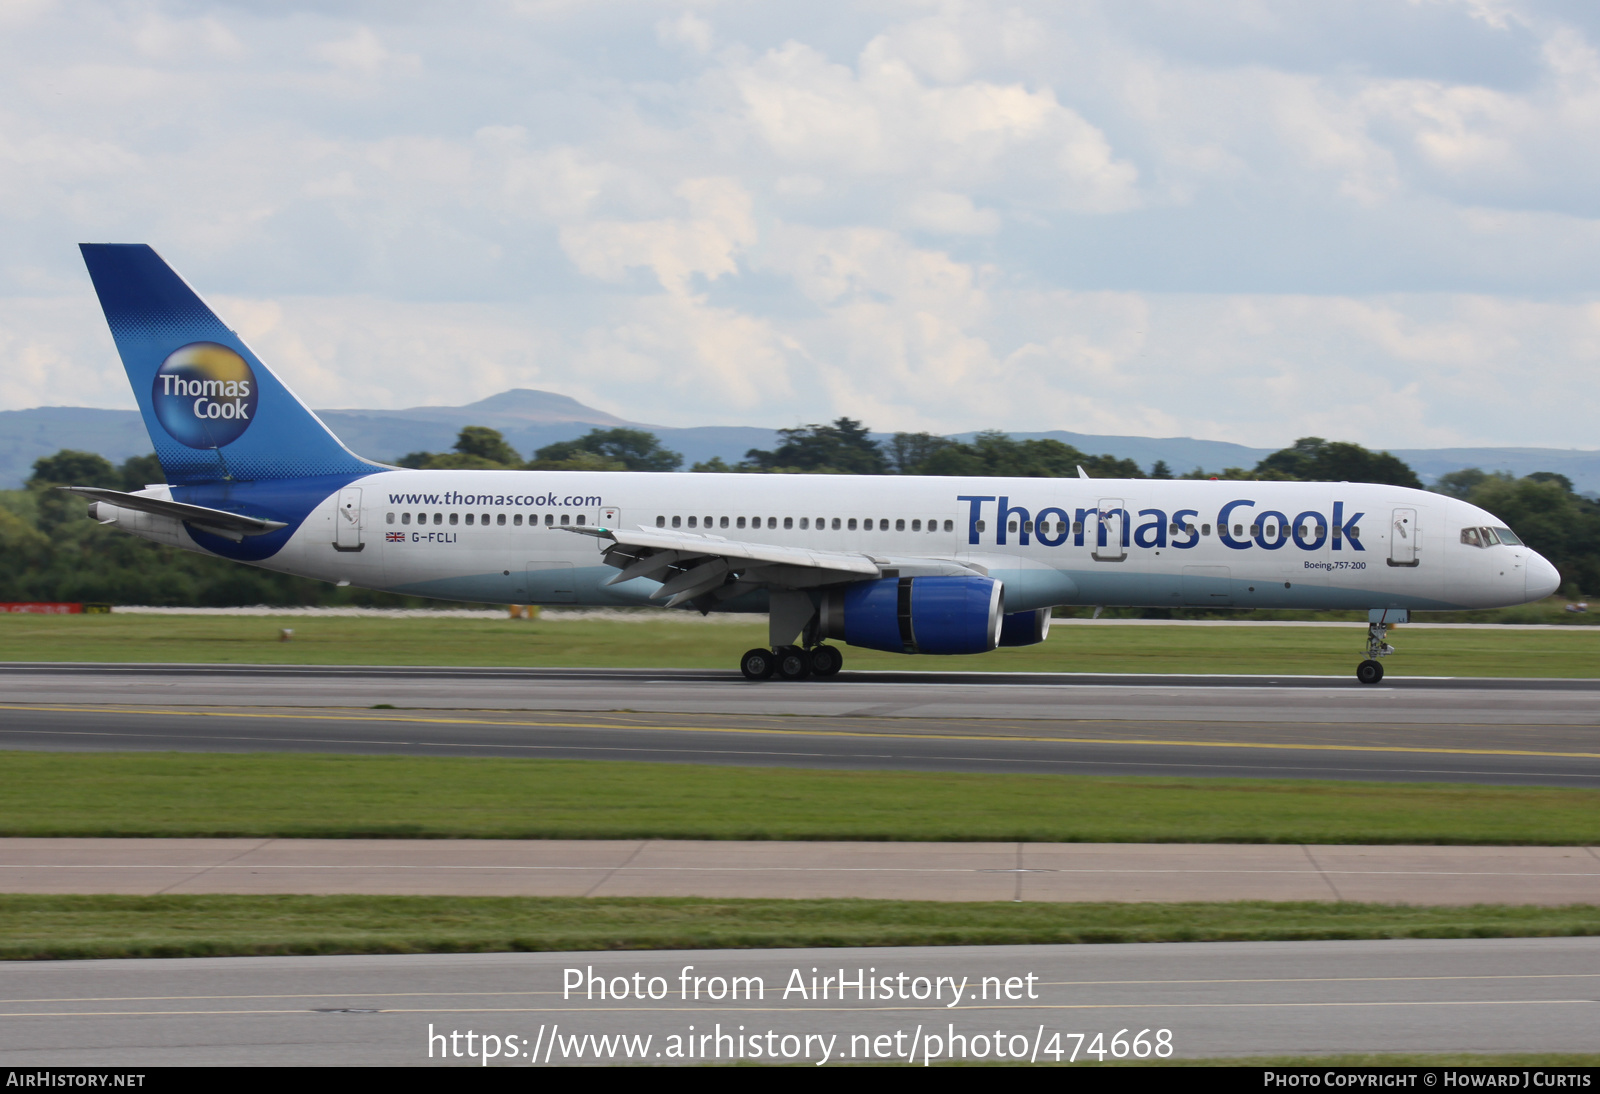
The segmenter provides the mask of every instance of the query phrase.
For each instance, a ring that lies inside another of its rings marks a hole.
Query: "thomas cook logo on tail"
[[[234,350],[218,343],[201,341],[185,345],[169,355],[156,372],[153,385],[153,403],[158,420],[171,436],[190,448],[209,449],[223,447],[240,437],[254,418],[258,400],[258,385],[249,364]]]

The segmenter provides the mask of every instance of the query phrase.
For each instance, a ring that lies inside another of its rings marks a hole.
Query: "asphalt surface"
[[[1390,1052],[1592,1052],[1600,1007],[1600,938],[1122,945],[242,958],[15,963],[0,983],[0,1064],[12,1066],[307,1065],[480,1066],[476,1055],[490,1033],[495,1065],[627,1063],[628,1047],[589,1038],[628,1034],[634,1063],[705,1063],[776,1056],[779,1062],[848,1063],[998,1058],[1067,1063],[1131,1048],[1183,1057]],[[729,998],[732,977],[760,977],[762,994],[753,998]],[[839,979],[871,982],[878,1000],[838,990]],[[607,981],[607,998],[584,998],[586,992],[591,976]],[[692,1030],[695,1057],[674,1058],[687,1044]]]
[[[867,769],[1102,774],[1198,775],[1469,782],[1600,787],[1600,680],[1409,680],[1375,688],[1319,677],[1106,677],[1017,674],[844,674],[832,681],[750,683],[731,673],[685,671],[0,664],[0,747],[48,750],[282,751],[413,755],[514,756]]]
[[[554,840],[416,840],[0,838],[0,892],[125,894],[266,893],[507,896],[830,898],[961,901],[1346,901],[1448,905],[1514,902],[1545,905],[1600,904],[1600,853],[1589,847],[1501,847],[1199,844],[965,843],[830,841]]]

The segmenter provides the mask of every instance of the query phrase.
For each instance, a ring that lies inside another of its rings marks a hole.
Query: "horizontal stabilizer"
[[[63,486],[61,490],[122,508],[173,518],[236,541],[243,536],[263,535],[288,526],[282,522],[251,517],[216,509],[103,488]]]

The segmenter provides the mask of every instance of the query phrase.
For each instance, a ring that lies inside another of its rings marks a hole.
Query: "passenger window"
[[[874,530],[874,522],[872,519],[868,519],[863,522],[863,528],[868,531]]]
[[[1358,526],[1354,526],[1349,529],[1349,535],[1353,538],[1359,538],[1361,534],[1361,528]]]
[[[392,525],[396,523],[396,515],[391,512],[386,515],[386,523]]]
[[[773,517],[769,517],[767,520],[767,528],[770,530],[776,530],[777,526],[777,518]]]
[[[579,514],[576,518],[576,524],[580,526],[584,525],[586,522],[586,518],[584,514]]]
[[[976,522],[976,528],[977,532],[982,533],[986,530],[986,523],[983,519]]]
[[[1082,521],[1075,521],[1073,524],[1073,533],[1076,535],[1081,535],[1084,529],[1084,525]]]
[[[433,513],[433,519],[432,523],[436,526],[443,524],[443,513]]]
[[[790,517],[785,517],[784,519],[783,526],[785,530],[792,530],[794,526],[794,518]]]
[[[519,513],[513,516],[513,525],[520,527],[523,523],[523,515]]]
[[[746,526],[746,518],[741,516],[737,518],[736,525],[737,529],[744,529]]]
[[[449,525],[456,526],[459,520],[459,515],[453,511],[449,516]]]
[[[1014,533],[1018,531],[1018,525],[1016,521],[1010,521],[1008,524],[1008,532]]]
[[[697,528],[697,518],[694,516],[689,516],[687,523],[688,528]]]
[[[857,520],[854,518],[849,518],[847,524],[847,530],[851,530],[853,531],[857,529]]]
[[[1196,533],[1196,527],[1192,524],[1185,524],[1185,534],[1193,537]]]
[[[546,513],[544,516],[544,524],[547,528],[553,526],[555,522],[555,515],[552,513]],[[677,518],[674,518],[674,527],[677,523]]]
[[[507,514],[501,513],[496,515],[496,526],[505,526],[507,522],[506,515]]]
[[[679,528],[681,525],[681,517],[676,515],[672,517],[671,523],[673,528]]]
[[[920,532],[922,529],[922,521],[919,519],[914,519],[911,523],[911,530],[914,532]]]
[[[904,519],[896,519],[895,524],[895,531],[905,531],[906,523]]]
[[[832,518],[832,524],[831,526],[832,530],[839,530],[841,527],[841,522],[840,518]]]
[[[1201,531],[1202,536],[1209,537],[1211,533],[1211,526],[1208,524],[1202,524]]]
[[[800,530],[807,530],[809,527],[809,518],[800,518],[799,524]]]
[[[486,526],[490,524],[491,518],[489,514],[483,514],[480,521],[481,525]],[[502,515],[500,523],[504,524],[504,519]]]
[[[729,518],[725,516],[719,518],[719,528],[725,529],[729,527]]]
[[[475,518],[474,514],[468,513],[465,518],[465,523],[470,526],[475,524]]]
[[[570,524],[570,514],[561,514],[560,523],[562,526],[566,526]]]
[[[408,512],[401,514],[401,524],[406,525],[411,525],[411,514]]]
[[[949,532],[954,531],[954,523],[951,519],[944,522],[944,531]]]

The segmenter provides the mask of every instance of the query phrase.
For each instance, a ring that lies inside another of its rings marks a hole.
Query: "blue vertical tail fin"
[[[302,403],[151,247],[141,244],[81,244],[81,250],[158,457],[171,484],[242,482],[335,475],[364,475],[383,468],[350,452],[313,412]]]

